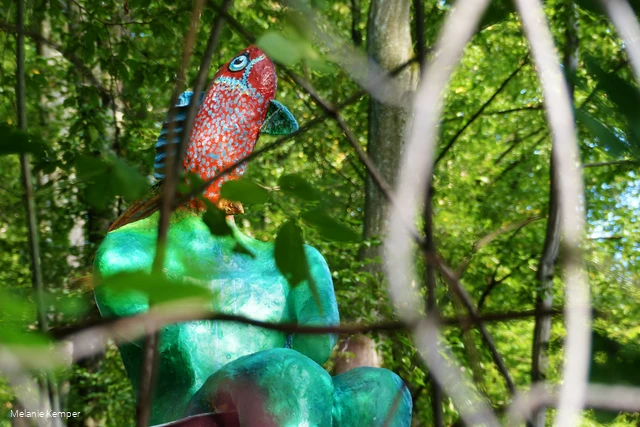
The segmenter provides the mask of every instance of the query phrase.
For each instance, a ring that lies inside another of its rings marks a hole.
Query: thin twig
[[[169,148],[165,163],[165,175],[158,227],[156,252],[153,263],[153,271],[161,274],[164,266],[166,240],[169,226],[169,219],[173,210],[173,201],[176,192],[179,172],[175,159],[182,156]],[[158,360],[159,331],[155,331],[146,335],[144,343],[137,407],[136,422],[137,427],[145,427],[149,425],[150,414]],[[204,4],[204,0],[195,0],[183,51],[183,55],[177,81],[172,95],[170,104],[168,141],[173,141],[175,123],[172,118],[175,103],[184,86],[186,70],[195,40],[200,14]],[[195,114],[195,105],[200,95],[195,94],[189,112],[192,116],[191,122],[186,124],[183,133],[188,139]],[[202,61],[203,65],[211,61],[211,56],[207,59],[206,54]],[[214,26],[212,33],[219,32],[220,19],[218,25]],[[182,148],[186,138],[181,138],[178,150]],[[208,45],[208,53],[212,55],[214,50],[209,51]],[[201,79],[201,72],[197,77]]]
[[[583,169],[588,168],[596,168],[601,167],[616,166],[620,165],[627,166],[636,165],[640,163],[640,160],[627,159],[621,160],[604,162],[600,162],[584,164],[582,166]]]
[[[474,242],[470,253],[459,265],[455,272],[455,276],[459,278],[464,274],[464,272],[472,260],[474,254],[500,236],[513,230],[518,230],[536,221],[543,219],[541,216],[532,216],[521,221],[515,222],[502,227],[499,229],[489,233]]]
[[[484,102],[481,106],[461,128],[456,133],[448,142],[435,160],[435,165],[437,166],[461,135],[483,112],[504,89],[508,84],[528,63],[528,56],[520,64],[501,84],[488,100]]]
[[[507,155],[521,143],[527,139],[538,134],[545,129],[541,127],[521,137],[516,132],[513,144],[506,150],[495,160],[494,165],[496,165],[501,162],[503,158]]]
[[[478,300],[477,309],[479,314],[481,312],[483,307],[486,300],[490,295],[493,290],[507,279],[512,276],[515,271],[530,261],[533,257],[528,258],[524,259],[513,268],[510,269],[511,271],[499,279],[496,279],[496,275],[500,264],[497,265],[494,271],[494,273],[489,283],[485,289],[482,293]]]
[[[334,326],[322,326],[300,325],[296,323],[274,323],[257,320],[243,316],[221,313],[211,313],[209,309],[182,301],[152,308],[145,313],[114,319],[102,319],[69,328],[53,331],[59,342],[58,347],[62,349],[67,342],[72,342],[74,347],[74,359],[79,360],[90,356],[102,350],[110,338],[119,343],[131,342],[141,337],[148,331],[156,331],[167,325],[179,323],[203,320],[238,323],[290,334],[341,334],[348,335],[387,331],[404,331],[417,325],[396,321],[381,322],[373,324],[346,324]],[[476,316],[442,317],[434,317],[437,324],[446,327],[467,327],[480,325],[481,323],[517,321],[530,319],[539,314],[534,310],[525,310],[480,314]],[[558,316],[564,313],[558,309],[543,314]],[[602,317],[601,313],[594,314]]]
[[[483,115],[503,115],[512,113],[516,112],[529,111],[540,111],[544,108],[543,107],[542,105],[533,105],[531,106],[519,107],[507,109],[505,110],[491,111],[487,111],[482,114]]]
[[[337,108],[320,96],[310,83],[289,70],[285,68],[285,72],[293,81],[304,89],[311,97],[314,102],[330,117],[334,119],[344,134],[352,148],[366,168],[367,172],[383,194],[391,203],[394,203],[393,191],[388,183],[379,171],[377,167],[357,141],[357,138],[351,129],[345,121]]]
[[[29,155],[23,152],[20,156],[21,171],[27,222],[28,238],[30,254],[33,292],[38,322],[38,327],[41,332],[47,332],[48,326],[47,312],[44,300],[44,289],[38,228],[38,223]],[[18,121],[18,126],[22,131],[27,132],[25,68],[25,51],[24,34],[25,12],[25,0],[17,0],[17,13],[16,20],[17,24],[16,51],[16,101]],[[44,388],[48,407],[55,411],[59,411],[58,404],[58,393],[54,378],[49,371],[45,371]],[[52,421],[54,426],[60,425],[57,419]]]
[[[450,270],[442,260],[436,257],[435,259],[427,260],[427,262],[436,262],[451,291],[455,293],[470,315],[470,317],[475,319],[479,318],[479,313],[471,297],[466,290],[453,271]],[[515,384],[510,375],[507,367],[491,335],[483,323],[479,323],[478,327],[482,337],[486,345],[489,350],[493,360],[501,374],[504,377],[507,387],[512,394],[515,393]]]

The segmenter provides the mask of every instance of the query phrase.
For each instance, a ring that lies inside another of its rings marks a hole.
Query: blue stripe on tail
[[[192,101],[193,95],[193,91],[186,91],[180,94],[174,107],[174,111],[168,114],[156,143],[156,155],[154,165],[154,177],[159,180],[164,178],[165,159],[167,154],[168,145],[176,145],[180,142],[184,128],[184,120],[186,119],[188,107]],[[174,127],[172,131],[173,135],[171,143],[168,142],[168,136],[171,124]],[[199,106],[202,102],[205,94],[203,91],[199,98]]]

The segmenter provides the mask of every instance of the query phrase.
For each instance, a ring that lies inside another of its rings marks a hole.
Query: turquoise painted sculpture
[[[166,326],[160,333],[158,376],[153,397],[151,423],[158,424],[181,419],[195,414],[232,411],[237,413],[237,424],[244,426],[376,426],[385,422],[389,410],[393,409],[388,426],[410,426],[411,398],[400,378],[390,371],[378,368],[358,368],[332,378],[320,365],[327,361],[336,342],[336,335],[293,335],[239,323],[206,320]],[[260,242],[245,235],[237,229],[231,215],[227,219],[233,235],[217,236],[212,234],[202,218],[203,204],[192,200],[173,214],[168,232],[164,273],[178,282],[200,285],[214,292],[214,311],[275,323],[296,323],[300,325],[338,325],[339,317],[330,271],[323,257],[313,247],[305,247],[311,274],[319,291],[321,310],[306,282],[292,288],[276,266],[273,243]],[[259,48],[250,46],[219,70],[206,94],[200,100],[201,104],[190,139],[184,166],[189,171],[208,179],[251,152],[260,133],[287,133],[297,129],[297,124],[286,108],[273,100],[276,87],[275,67]],[[116,292],[107,285],[111,277],[120,272],[151,271],[157,240],[157,194],[132,205],[112,227],[98,251],[95,262],[96,300],[102,316],[110,318],[134,315],[149,310],[148,297],[136,291]],[[120,352],[134,389],[138,387],[142,357],[142,340],[121,345]],[[245,168],[237,168],[208,187],[203,196],[231,214],[243,210],[238,204],[219,199],[221,182],[241,176]],[[174,145],[167,141],[166,123],[157,144],[156,177],[162,178],[163,157]],[[183,108],[195,98],[188,93],[181,97],[178,107]],[[178,111],[174,128],[179,132],[182,111]],[[236,250],[239,241],[246,251]]]

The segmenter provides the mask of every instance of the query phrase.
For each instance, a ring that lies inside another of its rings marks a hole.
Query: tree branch
[[[425,253],[428,262],[435,262],[440,270],[449,288],[460,300],[469,314],[469,317],[479,321],[480,315],[471,297],[466,290],[455,274],[440,257],[431,257]],[[482,337],[489,350],[493,360],[504,379],[511,394],[515,394],[515,385],[510,375],[503,359],[495,344],[494,340],[484,324],[479,322],[478,327]]]
[[[509,224],[482,237],[475,242],[472,247],[471,253],[463,260],[455,271],[456,277],[461,277],[473,258],[474,254],[500,236],[513,230],[518,230],[533,222],[543,219],[541,216],[533,216],[521,221]]]
[[[158,224],[156,251],[152,267],[154,272],[162,274],[165,256],[165,249],[170,217],[173,211],[173,203],[176,191],[180,168],[179,162],[191,132],[199,97],[198,91],[188,110],[182,137],[176,150],[167,150],[167,155],[165,163],[165,178],[163,184],[160,213]],[[144,343],[137,407],[136,422],[137,427],[145,427],[149,424],[153,393],[157,373],[159,334],[158,330],[146,335]],[[181,65],[169,106],[169,125],[167,141],[172,141],[174,137],[175,123],[172,117],[175,111],[174,105],[183,89],[186,71],[195,41],[200,14],[204,4],[204,0],[195,0],[190,21],[190,25],[185,40]],[[202,89],[204,80],[221,30],[222,20],[218,17],[211,33],[206,52],[202,60],[196,83]]]
[[[109,339],[113,339],[118,343],[131,342],[143,336],[147,330],[156,331],[168,325],[203,320],[238,323],[281,332],[288,334],[342,334],[349,335],[388,331],[386,332],[403,331],[416,325],[397,321],[380,322],[373,324],[346,324],[335,326],[320,326],[300,325],[293,323],[276,323],[257,320],[243,316],[220,313],[213,313],[205,307],[182,301],[152,307],[145,313],[113,319],[100,319],[82,324],[64,328],[56,328],[50,331],[60,344],[70,341],[74,343],[74,359],[78,360],[89,356],[101,350],[101,346]],[[540,314],[534,310],[522,310],[479,314],[475,316],[435,317],[437,324],[448,327],[473,327],[485,323],[525,320]],[[561,316],[564,311],[557,309],[542,314]],[[596,316],[603,317],[602,313],[595,312]]]
[[[457,140],[462,134],[483,112],[504,89],[508,84],[528,63],[528,56],[521,63],[502,83],[492,95],[455,134],[446,145],[435,160],[435,167],[441,161]]]
[[[31,263],[32,285],[39,330],[44,333],[49,329],[46,306],[44,300],[44,287],[41,260],[41,254],[38,230],[38,222],[29,155],[23,152],[20,156],[21,173],[24,192],[24,198],[26,213],[28,236]],[[28,131],[27,118],[25,72],[25,51],[24,34],[25,12],[25,0],[17,0],[16,57],[16,100],[18,127],[26,133]],[[59,403],[57,386],[51,372],[46,371],[44,375],[44,386],[47,406],[52,410],[59,411]],[[60,425],[60,421],[56,419],[51,422],[54,427]]]
[[[605,162],[600,162],[584,164],[582,166],[583,169],[588,168],[593,168],[613,166],[619,166],[617,165],[628,166],[640,164],[640,160],[626,159],[625,160],[621,160]]]

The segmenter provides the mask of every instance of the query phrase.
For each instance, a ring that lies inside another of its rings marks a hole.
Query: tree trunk
[[[381,359],[377,351],[376,344],[374,340],[366,336],[361,335],[359,336],[352,336],[339,342],[340,353],[336,360],[335,369],[336,374],[343,373],[357,367],[370,366],[377,367],[381,366]]]
[[[370,5],[367,28],[367,51],[370,57],[384,69],[390,71],[406,63],[414,57],[410,21],[411,0],[373,0]],[[410,106],[403,108],[386,105],[371,99],[369,110],[369,131],[367,152],[385,179],[393,186],[400,162],[406,127],[410,120]],[[366,181],[365,214],[363,235],[365,239],[373,239],[382,235],[386,227],[388,202],[369,176]],[[354,355],[339,356],[336,368],[338,373],[360,366],[380,366],[381,360],[374,341],[367,337],[358,337],[342,342],[343,350]],[[415,67],[408,67],[395,77],[400,86],[407,90],[414,90],[417,82],[417,73]],[[364,249],[360,255],[362,259],[376,259],[381,256],[381,247],[375,245]],[[380,263],[376,262],[367,264],[367,271],[379,275],[381,271]],[[380,286],[377,281],[371,286]]]
[[[370,4],[367,33],[367,51],[370,57],[384,69],[390,71],[406,63],[414,57],[410,21],[410,0],[373,0]],[[404,142],[405,132],[411,116],[409,103],[405,108],[386,105],[371,98],[369,110],[369,128],[367,152],[385,179],[393,186],[400,162]],[[388,202],[372,180],[368,177],[366,181],[364,232],[364,239],[370,239],[382,236],[386,227],[388,206]],[[408,67],[395,77],[399,85],[408,91],[414,90],[417,82],[416,67]],[[372,246],[362,252],[363,259],[380,257],[381,246]],[[380,272],[380,264],[370,265],[371,272]]]

